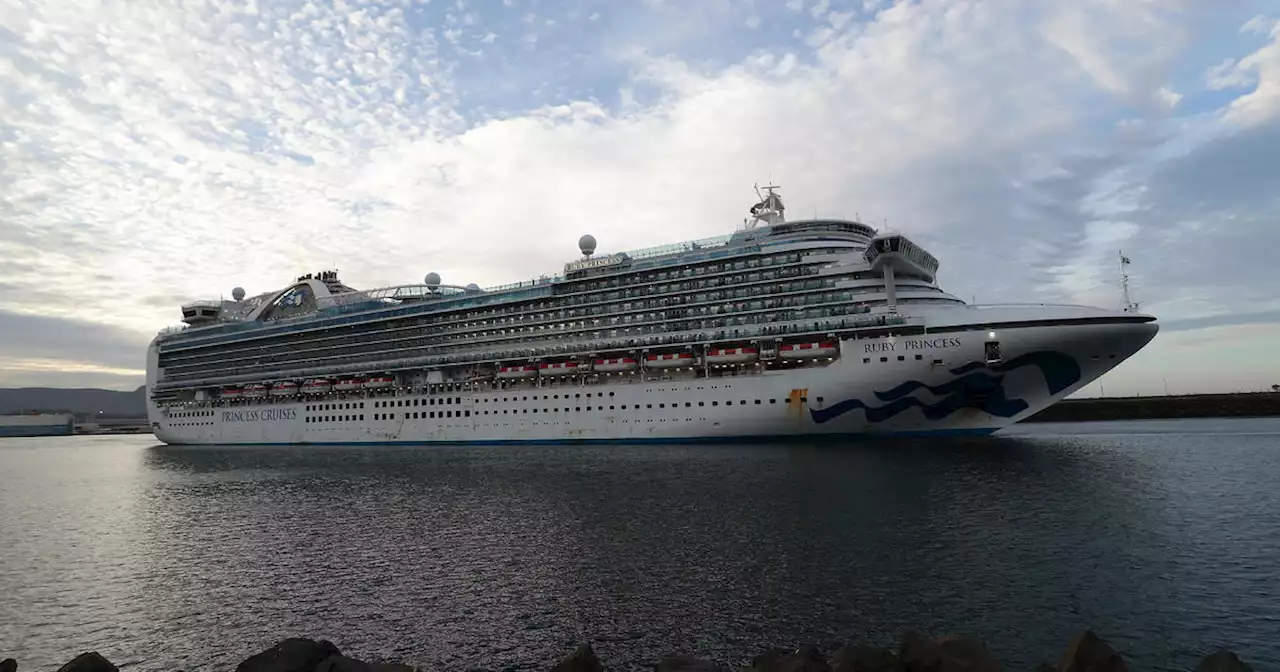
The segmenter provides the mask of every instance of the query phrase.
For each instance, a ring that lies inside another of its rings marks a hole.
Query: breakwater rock
[[[654,672],[1003,672],[1004,668],[986,645],[976,639],[953,636],[932,638],[908,631],[896,648],[881,648],[864,644],[844,645],[824,651],[815,646],[805,646],[795,649],[769,649],[755,656],[748,664],[731,665],[681,654],[666,655],[652,665]],[[335,645],[325,640],[290,638],[247,658],[237,666],[236,672],[419,672],[420,668],[394,663],[369,663],[343,655]],[[1123,657],[1104,640],[1090,630],[1074,638],[1058,661],[1042,663],[1034,672],[1128,672],[1129,668]],[[551,672],[602,672],[609,669],[595,654],[590,644],[584,644],[551,668]],[[1252,668],[1229,650],[1218,650],[1205,656],[1192,672],[1252,672]],[[119,672],[118,668],[96,651],[80,654],[56,672]],[[0,661],[0,672],[18,672],[17,663],[11,658]]]

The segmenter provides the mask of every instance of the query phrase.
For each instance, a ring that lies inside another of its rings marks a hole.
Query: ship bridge
[[[891,312],[896,312],[897,305],[896,292],[896,280],[899,276],[918,278],[930,283],[934,283],[939,265],[938,259],[902,234],[888,234],[879,236],[872,240],[864,252],[864,257],[873,272],[882,275],[885,280],[886,295],[888,307]]]

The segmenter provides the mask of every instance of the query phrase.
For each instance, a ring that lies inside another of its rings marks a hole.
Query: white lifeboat
[[[828,357],[834,357],[838,351],[837,345],[832,342],[816,342],[814,343],[784,344],[779,349],[779,356],[784,359],[802,359]]]
[[[737,348],[720,348],[707,350],[706,361],[708,365],[740,364],[754,362],[758,357],[757,349],[753,347],[739,347]]]
[[[601,373],[608,373],[633,371],[638,368],[638,364],[634,358],[625,357],[623,358],[601,359],[595,360],[594,365],[594,371]]]
[[[545,376],[557,376],[574,375],[579,372],[579,367],[577,362],[559,362],[557,363],[543,363],[539,365],[538,370],[540,375]]]
[[[257,383],[256,383],[245,386],[243,393],[244,398],[261,398],[266,396],[268,389],[265,384]]]
[[[304,394],[315,395],[328,393],[333,387],[331,381],[324,379],[314,379],[308,381],[301,386],[301,392]]]
[[[277,397],[285,397],[295,395],[298,391],[298,383],[291,381],[282,381],[271,385],[270,395]]]
[[[363,388],[365,383],[364,379],[360,378],[347,378],[345,379],[340,379],[333,387],[334,390],[341,392],[346,392],[357,391]]]
[[[228,387],[221,390],[221,397],[225,399],[239,399],[246,395],[244,388],[238,387]]]
[[[363,386],[367,389],[385,389],[394,387],[394,378],[391,376],[372,376],[365,381]]]
[[[650,354],[645,357],[645,364],[646,368],[660,369],[675,368],[686,366],[692,366],[695,360],[693,354],[685,352],[686,353],[674,353]]]
[[[526,365],[522,366],[507,366],[499,368],[496,377],[500,379],[521,379],[535,377],[538,373],[538,369],[531,365]]]

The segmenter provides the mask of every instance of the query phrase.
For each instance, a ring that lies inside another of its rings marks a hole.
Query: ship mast
[[[765,193],[761,193],[759,185],[753,185],[757,196],[760,200],[750,208],[750,218],[744,223],[747,229],[753,228],[761,222],[770,226],[780,224],[785,221],[785,207],[782,202],[781,196],[774,191],[781,187],[777,185],[768,185],[764,187]]]
[[[1130,259],[1120,250],[1119,255],[1121,276],[1122,292],[1122,308],[1123,312],[1136,312],[1139,307],[1138,303],[1132,301],[1130,291],[1129,276],[1127,272],[1127,267],[1130,263]]]

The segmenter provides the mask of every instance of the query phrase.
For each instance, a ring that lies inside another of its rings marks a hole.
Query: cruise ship
[[[987,435],[1025,419],[1094,380],[1145,346],[1158,331],[1156,319],[1129,306],[1120,311],[1069,305],[970,305],[939,287],[937,257],[906,236],[846,219],[788,220],[778,187],[759,188],[749,216],[729,235],[625,253],[599,254],[592,235],[579,239],[580,256],[566,263],[561,274],[493,288],[447,284],[434,272],[421,283],[358,291],[344,284],[333,269],[305,275],[279,289],[252,296],[235,287],[231,299],[182,305],[182,326],[164,330],[150,344],[147,357],[148,413],[155,436],[170,444],[472,443],[677,442],[850,438],[871,435]]]

